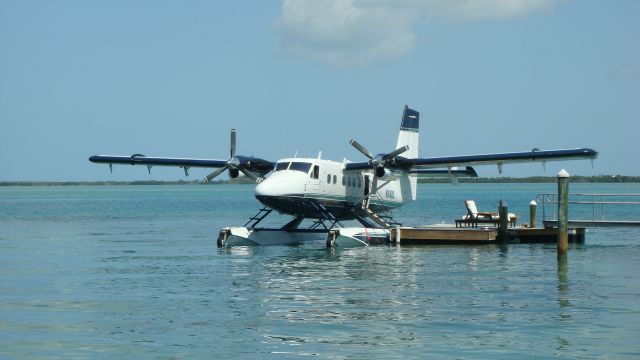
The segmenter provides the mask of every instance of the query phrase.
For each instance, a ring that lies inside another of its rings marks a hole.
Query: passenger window
[[[313,178],[315,179],[319,179],[319,166],[317,165],[316,164],[313,168]]]
[[[333,184],[336,184],[337,182],[337,176],[335,175],[333,175]]]
[[[357,179],[357,187],[360,188],[361,188],[362,182],[361,178],[359,176]]]
[[[328,174],[327,177],[327,184],[330,184],[331,182],[331,174]]]
[[[341,177],[342,183],[342,185],[345,186],[345,177],[343,176]]]

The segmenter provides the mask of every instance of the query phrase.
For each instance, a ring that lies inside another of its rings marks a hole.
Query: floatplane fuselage
[[[376,176],[373,171],[344,171],[347,161],[341,162],[310,158],[289,158],[278,160],[272,173],[255,187],[255,198],[266,206],[281,213],[309,218],[318,218],[322,216],[317,205],[321,205],[329,212],[333,214],[340,220],[347,220],[354,219],[354,206],[366,206],[366,201],[370,199],[369,207],[372,211],[380,213],[395,209],[412,200],[412,190],[409,175],[401,173],[395,174],[386,174],[379,179],[375,190],[377,194],[371,194],[373,187],[373,181]]]

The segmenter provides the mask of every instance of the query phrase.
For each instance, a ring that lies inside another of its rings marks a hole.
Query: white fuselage
[[[373,190],[374,175],[372,171],[343,171],[344,163],[328,160],[309,158],[290,158],[278,160],[274,170],[255,188],[255,197],[266,206],[285,214],[315,218],[321,217],[318,205],[323,206],[340,219],[353,219],[351,209],[355,207],[362,207],[362,202],[367,194]],[[384,177],[377,179],[377,193],[370,196],[370,209],[379,212],[386,211],[401,206],[412,198],[409,176],[405,173],[394,174],[388,172]]]

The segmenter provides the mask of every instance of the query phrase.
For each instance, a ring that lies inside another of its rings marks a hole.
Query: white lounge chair
[[[476,205],[474,200],[465,200],[464,202],[468,212],[462,219],[456,221],[456,227],[463,226],[470,226],[477,227],[479,223],[487,224],[498,225],[500,221],[499,214],[494,212],[479,212]],[[515,227],[518,217],[512,213],[508,213],[508,221],[507,221],[510,226]]]

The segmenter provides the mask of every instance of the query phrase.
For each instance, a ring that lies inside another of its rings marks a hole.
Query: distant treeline
[[[460,178],[457,180],[461,183],[553,183],[557,182],[557,178],[554,176],[533,176],[531,177],[523,177],[519,178],[513,177],[489,177],[467,178]],[[610,175],[582,176],[576,175],[571,177],[570,181],[573,183],[636,183],[640,182],[640,176]],[[448,178],[423,178],[418,180],[421,183],[448,183],[452,180]]]
[[[173,181],[141,180],[139,181],[65,181],[61,182],[49,181],[10,181],[0,182],[0,186],[66,186],[89,185],[100,186],[123,185],[213,185],[236,184],[249,184],[254,183],[250,180],[218,180],[206,183],[200,180],[192,180],[188,181],[184,180]],[[461,183],[553,183],[557,181],[556,176],[534,176],[521,178],[511,177],[494,177],[460,178],[457,180]],[[640,183],[640,176],[610,175],[584,176],[571,176],[571,183]],[[446,177],[444,178],[427,178],[419,179],[419,183],[448,183],[452,180]]]

